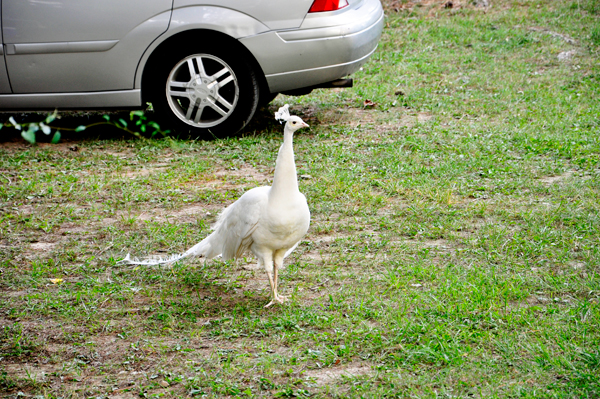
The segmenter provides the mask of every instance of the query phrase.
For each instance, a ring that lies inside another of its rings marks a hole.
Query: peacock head
[[[285,128],[291,131],[292,132],[294,132],[299,129],[305,127],[309,127],[309,125],[304,122],[300,117],[296,116],[290,116],[286,123]]]
[[[275,119],[281,123],[286,122],[285,126],[285,130],[292,133],[299,129],[303,127],[309,127],[308,123],[307,125],[300,117],[290,115],[289,110],[289,105],[285,104],[284,106],[279,108],[279,109],[275,114]]]

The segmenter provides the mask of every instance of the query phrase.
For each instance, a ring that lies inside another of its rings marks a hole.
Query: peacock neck
[[[282,145],[279,150],[275,169],[273,182],[270,193],[270,199],[284,200],[293,196],[299,191],[298,186],[296,169],[293,148],[293,132],[289,131],[286,126],[284,130],[284,140]]]

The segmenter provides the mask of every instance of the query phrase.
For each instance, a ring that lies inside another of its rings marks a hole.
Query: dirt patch
[[[558,184],[572,177],[574,173],[573,171],[566,171],[566,172],[560,175],[540,178],[541,182],[548,187],[554,184]]]
[[[559,38],[563,40],[568,44],[577,45],[578,43],[576,40],[567,35],[556,32],[543,28],[536,27],[532,27],[528,30],[532,31],[544,33],[556,38]],[[560,55],[559,58],[560,60]]]
[[[313,239],[311,241],[311,245],[312,249],[303,253],[302,257],[319,264],[326,263],[330,256],[329,251],[331,244],[338,240],[344,240],[356,236],[352,234],[334,233],[335,234],[313,236]]]
[[[416,112],[407,110],[400,118],[392,121],[387,120],[386,114],[374,109],[346,108],[343,114],[334,116],[329,114],[323,119],[332,121],[330,125],[336,125],[343,123],[348,126],[354,128],[360,125],[372,125],[372,128],[379,133],[394,132],[403,127],[411,127],[419,123],[425,123],[433,118],[432,114],[425,112]],[[328,125],[324,121],[321,125]]]
[[[189,185],[194,185],[197,190],[204,190],[229,191],[233,189],[243,189],[246,191],[254,187],[249,187],[245,188],[244,186],[248,186],[248,183],[253,181],[259,183],[254,186],[271,185],[274,168],[258,169],[248,164],[242,164],[235,168],[221,169],[212,174],[203,176],[200,180],[185,183]]]
[[[314,380],[315,383],[319,385],[327,385],[343,377],[354,377],[371,374],[371,369],[368,365],[354,364],[348,364],[348,365],[330,368],[310,370],[303,373],[303,377]]]
[[[439,239],[435,240],[429,240],[421,242],[419,242],[419,244],[426,248],[434,248],[440,251],[445,252],[451,251],[453,247],[453,244],[446,240],[442,239]]]
[[[149,168],[144,167],[140,169],[133,170],[125,172],[124,175],[126,177],[132,179],[140,177],[147,177],[154,174],[164,171],[169,165],[168,163],[156,163],[153,167]]]
[[[3,290],[3,295],[10,298],[19,298],[23,297],[28,294],[28,292],[24,290],[17,291],[5,290],[4,292]],[[0,325],[1,327],[3,323],[1,319],[0,320]]]
[[[171,211],[163,209],[158,209],[148,210],[142,213],[138,216],[137,220],[141,221],[164,222],[184,222],[196,220],[200,218],[211,217],[211,216],[216,217],[215,207],[210,209],[207,206],[194,204],[174,211]]]
[[[485,10],[491,6],[491,0],[414,0],[410,1],[402,0],[383,1],[384,8],[388,11],[401,12],[399,11],[412,12],[418,9],[426,9],[431,17],[436,13],[434,12],[443,10],[456,11],[463,9],[478,9]]]
[[[575,50],[569,50],[571,51],[566,51],[559,53],[557,57],[559,61],[565,62],[571,60],[577,53],[577,51]]]
[[[419,123],[423,123],[428,121],[432,119],[433,117],[433,115],[426,113],[421,112],[416,115],[417,122]]]
[[[113,335],[94,337],[83,345],[73,346],[73,344],[49,343],[43,347],[47,356],[40,356],[19,362],[8,361],[3,363],[3,368],[9,380],[17,381],[21,388],[42,384],[47,387],[65,392],[71,390],[87,393],[81,397],[91,396],[95,393],[113,391],[112,397],[138,397],[127,391],[135,387],[148,386],[155,382],[161,386],[153,387],[153,394],[161,393],[161,387],[171,387],[166,381],[164,369],[181,369],[183,362],[192,362],[198,358],[209,358],[214,351],[213,342],[205,339],[196,339],[191,341],[157,337],[152,339],[135,340],[123,339]],[[98,375],[98,368],[109,368],[113,370],[110,376]],[[179,391],[183,390],[183,385],[173,385],[173,389]],[[183,397],[184,393],[180,391],[178,397]],[[177,355],[178,360],[173,362]]]
[[[68,222],[63,224],[62,225],[58,231],[58,234],[61,235],[78,234],[89,233],[89,225],[83,226],[82,225],[77,223]]]
[[[272,175],[272,171],[270,168],[267,171],[258,169],[249,164],[245,163],[235,168],[222,169],[215,172],[212,176],[221,181],[226,180],[236,180],[236,178],[247,178],[252,179],[258,181],[264,181],[270,179]]]
[[[33,383],[44,383],[48,381],[48,375],[55,372],[60,368],[56,365],[48,364],[35,364],[37,365],[26,363],[12,363],[6,362],[3,367],[7,375],[17,376],[28,380]]]
[[[57,243],[43,242],[37,242],[31,244],[31,249],[35,251],[49,251],[56,247]]]
[[[120,225],[124,223],[129,224],[140,222],[167,223],[177,224],[188,223],[194,223],[201,219],[206,219],[209,223],[213,223],[216,219],[218,215],[225,207],[224,205],[191,204],[180,208],[176,210],[157,207],[143,210],[139,213],[133,213],[130,211],[121,211],[115,212],[115,216],[105,217],[96,222],[90,223],[91,228],[95,226],[101,228],[111,226]],[[90,230],[89,225],[86,231]]]
[[[103,149],[103,154],[108,155],[119,158],[128,159],[132,157],[133,152],[127,148],[123,148],[123,150],[121,151],[115,151],[107,149]]]

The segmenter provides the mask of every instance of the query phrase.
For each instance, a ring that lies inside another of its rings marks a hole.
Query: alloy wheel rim
[[[166,88],[166,94],[169,105],[174,114],[185,123],[192,126],[202,128],[210,128],[223,122],[233,113],[239,98],[239,82],[230,66],[221,59],[209,54],[195,54],[187,57],[179,62],[171,71],[168,77]]]

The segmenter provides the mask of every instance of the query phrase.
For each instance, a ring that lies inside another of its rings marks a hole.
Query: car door
[[[4,58],[4,47],[1,43],[3,43],[2,38],[2,31],[1,26],[2,28],[1,17],[1,7],[0,9],[0,94],[12,93],[9,84],[5,61]],[[0,1],[1,6],[1,0]]]
[[[135,73],[140,59],[149,45],[168,28],[173,0],[2,0],[2,29],[6,66],[13,93],[37,93],[84,92],[133,89]]]

